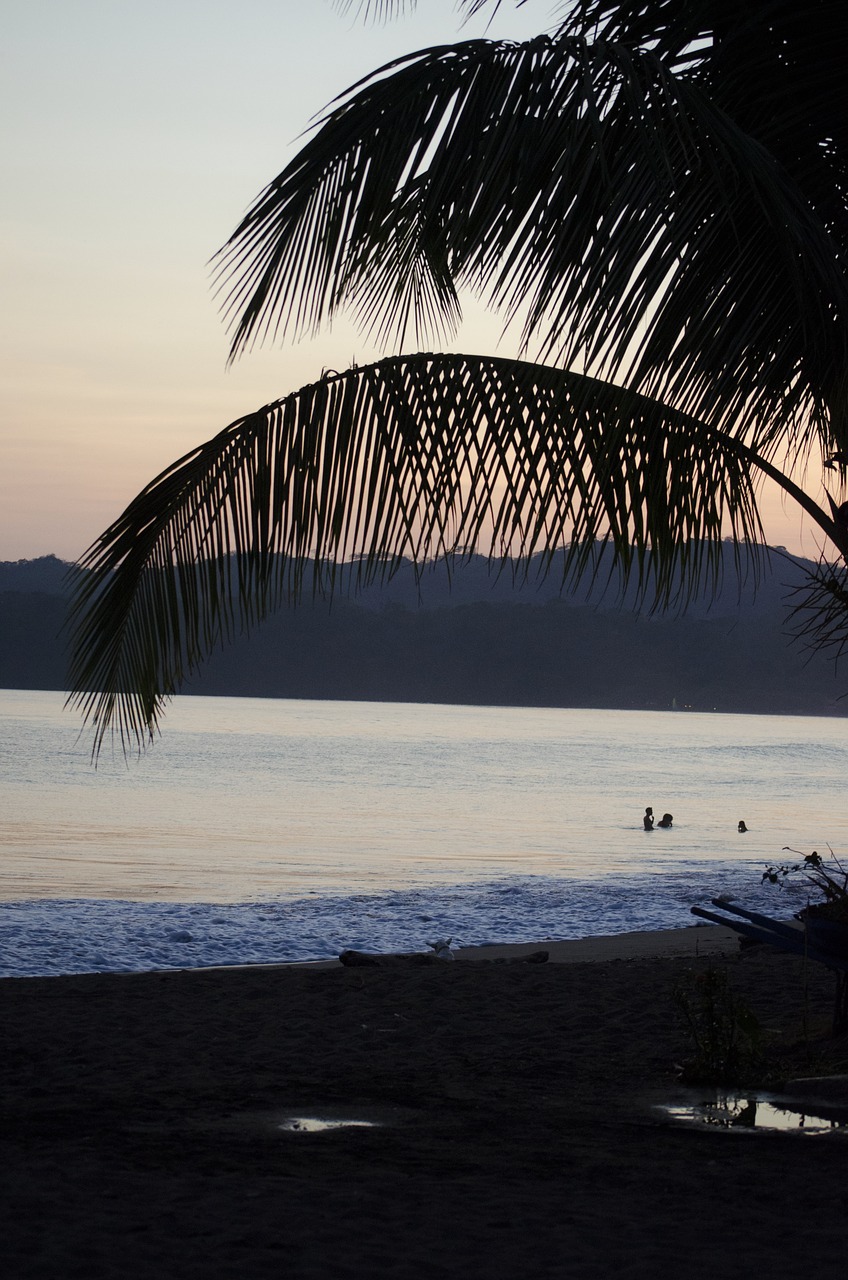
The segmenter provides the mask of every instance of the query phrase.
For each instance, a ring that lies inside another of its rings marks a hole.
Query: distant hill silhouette
[[[52,555],[36,558],[38,559],[0,562],[0,593],[14,592],[25,593],[41,592],[55,594],[64,594],[68,589],[66,579],[71,564]]]
[[[729,562],[715,601],[699,596],[682,615],[637,613],[632,590],[622,601],[616,578],[603,562],[596,584],[562,592],[556,557],[547,578],[539,580],[537,561],[526,575],[514,576],[511,564],[495,575],[480,556],[447,570],[442,564],[431,567],[418,585],[408,564],[389,582],[369,588],[358,597],[283,609],[251,635],[216,653],[183,691],[198,694],[620,708],[670,708],[748,712],[848,714],[848,677],[821,654],[807,652],[787,637],[787,596],[812,563],[777,555],[755,595],[750,581],[739,588]],[[0,687],[63,689],[66,685],[63,627],[69,566],[52,556],[0,565]]]

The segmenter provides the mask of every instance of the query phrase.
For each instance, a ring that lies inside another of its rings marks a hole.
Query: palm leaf
[[[418,6],[417,0],[334,0],[334,7],[344,14],[352,12],[366,20],[374,18],[379,21],[385,21],[395,16],[402,15],[408,11],[414,11]],[[456,0],[456,8],[470,17],[490,6],[494,15],[500,8],[504,0]],[[511,0],[515,7],[522,7],[527,0]]]
[[[802,8],[793,0],[760,0],[742,5],[718,3],[714,0],[654,0],[647,6],[640,0],[572,0],[561,30],[563,34],[602,33],[604,40],[652,50],[666,65],[705,85],[714,101],[738,125],[765,146],[792,177],[845,252],[848,245],[848,119],[844,107],[844,70],[848,56],[848,31],[843,0],[812,0]]]
[[[89,551],[80,564],[73,620],[72,700],[95,727],[95,753],[108,732],[117,732],[124,748],[153,734],[164,702],[216,646],[257,622],[283,600],[354,590],[394,571],[405,557],[422,566],[482,542],[496,563],[515,554],[525,566],[537,552],[548,567],[555,548],[564,547],[563,582],[592,571],[604,546],[612,547],[624,587],[635,581],[642,600],[656,605],[679,601],[720,572],[720,540],[728,534],[756,559],[760,531],[753,487],[761,462],[740,442],[637,394],[586,377],[533,364],[473,356],[421,355],[391,359],[326,378],[237,421],[153,480]]]
[[[653,52],[568,36],[512,44],[479,40],[428,50],[394,62],[355,87],[332,108],[316,135],[259,198],[218,256],[223,308],[235,325],[232,355],[257,341],[314,330],[346,306],[385,343],[414,332],[419,342],[439,341],[457,325],[459,289],[473,288],[510,318],[523,317],[525,350],[533,346],[547,359],[610,376],[690,414],[748,434],[763,451],[789,439],[802,452],[819,436],[838,448],[848,428],[842,416],[848,298],[842,250],[826,224],[774,156],[712,100],[696,76],[675,75]]]
[[[790,633],[803,647],[816,652],[827,652],[838,663],[848,651],[848,566],[844,561],[835,563],[822,558],[813,570],[809,571],[804,582],[791,592]]]

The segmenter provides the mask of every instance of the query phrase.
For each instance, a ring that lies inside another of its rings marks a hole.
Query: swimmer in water
[[[647,807],[643,819],[644,830],[648,831],[653,830],[654,824],[653,812],[652,807]]]
[[[743,819],[738,822],[738,829],[737,827],[739,833],[747,833],[748,829]]]
[[[668,829],[672,827],[673,821],[673,816],[669,813],[664,813],[661,820],[656,824],[660,828]]]

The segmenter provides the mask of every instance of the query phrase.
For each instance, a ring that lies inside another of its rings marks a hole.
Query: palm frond
[[[401,16],[408,12],[414,11],[417,7],[417,0],[333,0],[333,7],[344,15],[352,13],[357,17],[367,21],[371,20],[385,22],[397,16]]]
[[[815,569],[809,572],[805,582],[792,592],[789,631],[793,638],[811,652],[826,652],[838,663],[848,651],[848,566],[844,560],[840,563],[821,559]]]
[[[478,40],[426,51],[396,61],[357,85],[332,108],[318,132],[256,202],[218,257],[218,277],[224,310],[235,326],[231,355],[260,340],[314,330],[346,306],[385,343],[414,332],[421,345],[439,341],[457,325],[460,288],[474,289],[510,318],[525,317],[524,344],[549,360],[614,378],[686,412],[746,433],[763,452],[788,438],[801,452],[820,434],[828,447],[844,444],[848,426],[832,409],[848,358],[848,289],[843,251],[828,227],[773,155],[717,105],[697,78],[676,75],[651,51],[568,36],[516,44]]]
[[[418,0],[334,0],[334,7],[344,14],[352,12],[365,20],[374,19],[380,21],[386,21],[396,16],[401,16],[405,13],[414,11],[418,6]],[[456,0],[456,9],[470,17],[487,8],[491,8],[493,14],[499,10],[505,0]],[[522,7],[527,0],[511,0],[515,7]]]
[[[793,0],[758,0],[754,3],[724,5],[710,0],[621,0],[573,0],[560,31],[573,35],[601,34],[605,40],[651,50],[671,69],[684,72],[706,86],[714,100],[738,125],[767,148],[794,179],[845,251],[848,246],[848,118],[844,109],[844,70],[848,57],[848,31],[843,0],[812,0],[802,8]]]
[[[153,480],[89,551],[80,564],[73,612],[72,701],[94,726],[96,754],[107,732],[117,733],[124,749],[151,736],[165,701],[216,646],[261,619],[281,601],[354,589],[393,572],[405,557],[419,567],[479,543],[496,562],[517,555],[525,564],[540,551],[547,566],[555,549],[565,547],[563,581],[591,571],[604,547],[612,547],[624,589],[630,581],[648,604],[678,600],[721,571],[721,539],[728,534],[756,561],[760,531],[754,492],[757,461],[745,446],[645,397],[587,377],[532,364],[475,356],[423,355],[389,359],[322,380],[235,422]]]

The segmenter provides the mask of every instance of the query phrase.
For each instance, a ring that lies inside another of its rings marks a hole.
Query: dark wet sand
[[[726,967],[774,1039],[772,1053],[796,1076],[844,1064],[848,1050],[825,1039],[833,991],[831,975],[812,965],[806,1014],[814,1044],[803,1045],[804,987],[801,961],[761,949],[704,955],[721,931],[699,930],[699,948],[647,944],[622,959],[605,959],[615,948],[556,954],[561,964],[461,962],[412,968],[285,967],[1,981],[3,1249],[4,1272],[12,1280],[71,1277],[338,1280],[348,1276],[414,1280],[652,1277],[841,1277],[845,1276],[848,1135],[800,1136],[675,1128],[651,1107],[677,1092],[675,1065],[688,1051],[670,999],[674,985],[710,964]],[[285,1117],[317,1113],[381,1120],[381,1126],[304,1135],[281,1130]]]

